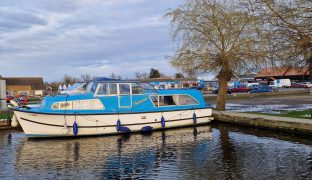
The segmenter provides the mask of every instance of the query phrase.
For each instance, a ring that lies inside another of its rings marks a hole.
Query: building
[[[262,69],[255,77],[255,80],[269,80],[269,81],[277,79],[289,79],[293,81],[305,81],[310,80],[310,76],[308,67],[301,67],[303,68],[284,66],[280,66],[282,67],[270,67]]]
[[[44,93],[45,87],[44,82],[42,77],[1,77],[3,78],[1,79],[6,81],[6,90],[10,92],[13,92],[21,94],[34,95],[38,95],[42,96]]]

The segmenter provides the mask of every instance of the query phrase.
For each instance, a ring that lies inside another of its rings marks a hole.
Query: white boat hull
[[[116,114],[108,115],[110,114],[96,115],[79,115],[81,114],[73,115],[53,114],[42,114],[19,111],[14,111],[15,114],[23,130],[28,137],[47,137],[70,136],[75,136],[73,129],[73,125],[75,121],[78,125],[78,131],[77,136],[99,135],[123,133],[121,131],[117,131],[117,121],[120,120],[121,126],[126,127],[132,132],[138,132],[142,130],[142,128],[148,126],[154,130],[163,128],[161,124],[161,117],[164,117],[165,121],[165,128],[173,128],[194,125],[193,114],[196,113],[196,124],[202,124],[209,123],[213,118],[211,117],[212,111],[211,107],[206,109],[184,110],[175,111],[159,112],[142,113]]]

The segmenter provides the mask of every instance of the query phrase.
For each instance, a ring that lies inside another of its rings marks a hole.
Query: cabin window
[[[73,109],[82,109],[80,105],[80,101],[73,101]]]
[[[131,84],[119,84],[119,93],[122,95],[127,95],[131,94],[130,85]]]
[[[66,101],[68,102],[61,102],[60,105],[60,109],[72,109],[72,102],[70,101]]]
[[[108,84],[99,84],[98,91],[97,90],[97,95],[107,95],[108,93]]]
[[[134,83],[130,84],[132,85],[132,94],[144,94],[144,90],[143,87],[141,87],[139,83]]]
[[[162,95],[158,96],[150,96],[150,98],[155,106],[173,106],[192,105],[198,105],[199,103],[192,97],[188,95]]]
[[[104,109],[104,105],[102,103],[99,99],[92,99],[90,100],[79,100],[73,101],[61,102],[57,102],[52,105],[52,109],[57,110],[61,109],[74,110],[97,110]]]
[[[93,93],[95,93],[96,89],[97,89],[98,83],[92,83],[92,85],[90,91]]]
[[[159,96],[159,106],[165,106],[176,105],[175,101],[174,100],[174,96],[170,95],[166,96]]]
[[[117,84],[109,84],[109,94],[112,95],[116,95],[117,93]]]
[[[58,103],[54,103],[52,107],[52,109],[59,109],[59,103],[57,102]]]
[[[151,101],[152,101],[155,106],[158,106],[158,96],[152,95],[154,96],[150,96]]]
[[[193,97],[186,95],[178,95],[177,98],[178,98],[176,102],[177,102],[177,105],[198,105],[198,103]]]

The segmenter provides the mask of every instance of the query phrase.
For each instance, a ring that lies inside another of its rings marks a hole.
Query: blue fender
[[[165,127],[165,119],[162,115],[161,120],[161,125],[164,130]]]
[[[145,126],[141,128],[141,132],[148,132],[152,131],[153,128],[150,126]]]
[[[74,121],[73,128],[73,132],[75,136],[78,134],[78,124],[75,122]]]
[[[193,122],[195,126],[197,123],[197,117],[195,111],[193,114]]]
[[[116,130],[119,132],[124,132],[127,133],[132,131],[127,127],[121,125],[121,122],[119,118],[117,121],[116,128]]]
[[[132,131],[127,127],[123,126],[122,126],[120,126],[120,132],[128,133]]]
[[[117,121],[116,130],[119,132],[120,131],[121,123],[119,118]]]

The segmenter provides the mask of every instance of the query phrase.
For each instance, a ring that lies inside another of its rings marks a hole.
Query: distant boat
[[[94,80],[85,84],[77,85],[73,85],[67,93],[55,96],[46,96],[39,107],[27,107],[23,106],[14,108],[13,111],[23,130],[28,137],[44,137],[75,136],[100,135],[136,132],[145,132],[154,130],[209,123],[212,119],[212,107],[206,104],[200,91],[190,89],[156,90],[151,84],[139,81],[113,80],[104,79],[106,80]],[[78,90],[72,87],[80,88]]]
[[[66,84],[64,84],[62,88],[62,90],[66,90],[67,88]]]
[[[63,90],[63,86],[60,84],[58,88],[58,92],[61,92]]]

